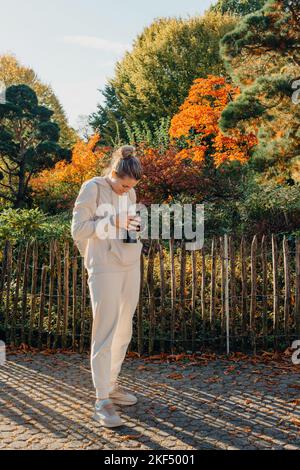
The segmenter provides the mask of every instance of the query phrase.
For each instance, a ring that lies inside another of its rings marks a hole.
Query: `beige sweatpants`
[[[92,306],[93,320],[91,340],[91,353],[90,360],[93,383],[96,390],[96,398],[108,398],[109,391],[112,391],[118,377],[130,341],[132,336],[132,321],[137,305],[139,297],[140,281],[140,263],[138,263],[128,271],[94,273],[89,275],[88,282]]]

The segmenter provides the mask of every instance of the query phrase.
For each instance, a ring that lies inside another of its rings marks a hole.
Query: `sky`
[[[143,0],[39,0],[0,0],[0,55],[9,53],[14,55],[21,65],[31,67],[43,83],[50,85],[65,110],[70,125],[78,129],[80,115],[87,115],[96,110],[97,104],[104,101],[99,89],[103,89],[108,80],[114,76],[114,68],[117,61],[122,59],[125,51],[131,51],[134,39],[155,19],[161,17],[179,17],[187,19],[192,16],[202,14],[215,0]]]

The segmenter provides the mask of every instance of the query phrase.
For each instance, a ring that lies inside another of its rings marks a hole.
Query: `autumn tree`
[[[239,93],[239,89],[226,82],[225,78],[211,75],[206,78],[195,79],[187,97],[180,107],[179,112],[171,119],[170,134],[173,141],[176,140],[181,149],[177,154],[177,158],[178,162],[191,161],[205,162],[208,156],[216,168],[229,161],[239,161],[243,163],[247,162],[249,158],[250,150],[256,142],[256,138],[254,134],[242,135],[238,130],[230,137],[223,135],[218,124],[222,111],[228,103],[235,100]]]
[[[143,168],[143,176],[136,187],[139,202],[149,206],[152,203],[161,204],[166,203],[185,202],[195,202],[203,197],[206,190],[205,177],[201,171],[198,164],[186,165],[178,164],[176,157],[178,150],[176,146],[171,145],[166,148],[162,146],[153,147],[146,143],[140,142],[137,146]]]
[[[178,108],[186,96],[193,80],[197,77],[204,77],[208,73],[221,74],[225,72],[224,67],[219,55],[219,41],[221,37],[235,26],[237,20],[233,17],[216,13],[208,13],[204,16],[199,16],[188,19],[168,18],[158,18],[139,35],[134,42],[132,51],[126,52],[124,58],[116,64],[114,77],[109,80],[113,115],[109,115],[108,124],[106,124],[109,107],[104,114],[100,108],[98,132],[103,133],[103,127],[110,130],[115,140],[117,132],[114,128],[116,122],[120,123],[120,131],[125,121],[130,125],[134,122],[146,121],[151,128],[161,117],[167,118],[177,112]]]
[[[100,144],[105,145],[119,146],[126,141],[126,134],[125,123],[120,110],[121,104],[118,98],[114,86],[109,83],[105,85],[104,90],[100,90],[104,98],[104,104],[97,104],[97,110],[89,116],[89,123],[94,132],[100,134],[101,141]]]
[[[45,106],[53,111],[52,120],[57,123],[60,129],[59,145],[66,147],[71,147],[76,142],[77,138],[75,130],[69,126],[65,112],[62,106],[50,85],[42,83],[35,71],[32,68],[24,66],[12,55],[8,54],[0,55],[0,82],[3,82],[6,87],[13,85],[26,85],[34,90],[38,98],[40,105]]]
[[[32,179],[30,184],[35,203],[45,211],[55,212],[58,210],[68,210],[70,209],[83,182],[90,178],[101,175],[104,169],[109,163],[109,157],[110,147],[98,146],[101,139],[100,134],[95,134],[89,138],[88,142],[78,139],[72,150],[71,162],[63,161],[57,162],[53,168],[44,170],[40,172]]]
[[[177,146],[177,152],[174,158],[174,165],[182,169],[190,165],[202,176],[202,184],[198,186],[199,201],[218,201],[222,203],[229,200],[238,200],[243,190],[243,181],[246,177],[246,164],[250,158],[251,150],[257,141],[254,134],[242,135],[238,131],[230,137],[223,135],[219,128],[218,122],[222,111],[229,101],[235,100],[239,93],[239,89],[226,82],[225,78],[210,75],[206,78],[201,78],[194,80],[187,97],[181,106],[178,112],[171,120],[170,131],[171,143]]]
[[[247,15],[256,11],[262,8],[267,0],[218,0],[217,3],[211,6],[210,10],[215,12],[219,12],[223,14],[229,14],[243,16]]]
[[[54,112],[39,104],[36,93],[26,85],[14,85],[7,88],[4,102],[0,104],[0,197],[12,204],[14,208],[19,208],[27,205],[30,200],[29,183],[33,175],[45,168],[52,168],[57,161],[70,158],[70,151],[58,145],[59,137],[59,126],[50,120]]]
[[[297,85],[296,79],[300,77],[300,52],[299,48],[300,34],[300,8],[298,0],[268,0],[262,9],[244,18],[234,30],[225,35],[221,42],[221,53],[226,65],[227,69],[235,84],[241,88],[241,93],[235,101],[229,103],[222,113],[220,124],[221,129],[229,135],[231,131],[238,129],[243,133],[252,130],[257,132],[259,143],[252,157],[257,169],[265,179],[274,179],[278,182],[299,180],[300,150],[299,128],[300,120],[300,105],[291,98]]]

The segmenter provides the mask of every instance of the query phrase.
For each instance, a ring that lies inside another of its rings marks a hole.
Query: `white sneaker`
[[[97,421],[102,425],[108,427],[114,427],[122,425],[123,421],[116,411],[112,400],[108,398],[109,399],[100,400],[96,401],[95,408],[95,412],[93,418]]]
[[[127,405],[132,405],[136,404],[138,400],[136,396],[128,392],[122,387],[120,385],[116,384],[113,391],[109,393],[109,397],[113,402],[114,404]]]

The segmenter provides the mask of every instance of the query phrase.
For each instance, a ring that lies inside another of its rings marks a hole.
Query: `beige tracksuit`
[[[93,321],[91,340],[91,356],[90,356],[92,376],[97,398],[107,398],[109,393],[113,388],[119,374],[132,334],[132,319],[138,303],[140,284],[140,259],[142,244],[139,239],[136,243],[130,244],[124,243],[120,236],[126,233],[125,229],[116,230],[113,236],[111,231],[106,239],[105,235],[110,226],[110,214],[104,215],[107,203],[118,214],[136,202],[136,197],[134,187],[124,196],[117,195],[104,177],[95,177],[83,183],[74,205],[71,230],[73,239],[84,248],[84,263],[88,273],[88,283],[92,307]],[[97,184],[99,184],[100,192],[100,198],[98,208],[96,203],[97,197]]]

